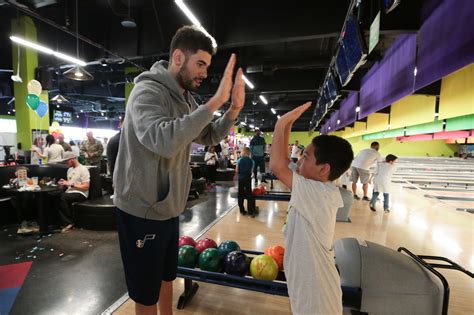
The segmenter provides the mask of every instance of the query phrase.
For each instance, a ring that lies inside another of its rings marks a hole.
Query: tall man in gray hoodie
[[[136,314],[156,314],[158,301],[161,314],[172,314],[172,282],[176,277],[179,228],[179,216],[184,210],[192,178],[189,163],[190,149],[192,141],[206,145],[215,145],[226,135],[244,105],[245,97],[245,87],[242,77],[242,69],[238,70],[234,86],[232,80],[236,57],[232,53],[217,91],[206,104],[199,106],[188,91],[196,91],[207,76],[207,69],[215,52],[210,38],[194,27],[186,26],[177,31],[171,42],[169,64],[163,61],[155,63],[150,70],[142,73],[135,80],[135,86],[129,98],[113,177],[115,190],[114,202],[118,209],[117,220],[121,252],[129,295],[135,302]],[[227,102],[231,97],[231,105],[224,115],[212,123],[213,113]]]

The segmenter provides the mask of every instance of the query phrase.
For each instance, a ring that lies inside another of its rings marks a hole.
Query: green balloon
[[[26,101],[27,105],[33,110],[36,110],[38,107],[40,103],[40,100],[38,96],[34,94],[28,94]]]

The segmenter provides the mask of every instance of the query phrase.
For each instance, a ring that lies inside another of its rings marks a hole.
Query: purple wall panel
[[[359,118],[363,118],[373,113],[390,105],[394,102],[414,92],[414,75],[416,51],[416,34],[410,34],[399,36],[387,51],[383,59],[372,67],[362,80],[360,92],[360,109]]]
[[[473,62],[474,62],[474,0],[449,0],[440,4],[423,24],[419,32],[418,38],[417,75],[415,84],[415,88],[419,89],[430,84],[455,71]]]
[[[358,93],[357,91],[353,91],[348,94],[348,95],[341,103],[341,105],[339,111],[339,117],[340,123],[339,127],[341,128],[351,124],[355,121],[356,121],[356,108],[358,105]]]
[[[340,128],[338,124],[337,125],[337,120],[339,120],[339,111],[336,111],[332,113],[330,118],[329,121],[329,125],[330,129],[329,132],[333,132]]]

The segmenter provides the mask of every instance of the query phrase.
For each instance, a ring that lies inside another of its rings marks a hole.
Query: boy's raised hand
[[[311,102],[307,102],[302,105],[301,105],[289,112],[283,115],[279,120],[281,123],[286,124],[290,124],[292,125],[312,104]]]

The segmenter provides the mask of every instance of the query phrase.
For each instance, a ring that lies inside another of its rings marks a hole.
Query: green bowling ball
[[[218,247],[219,254],[220,254],[222,258],[225,258],[230,252],[235,251],[240,251],[241,249],[237,242],[236,242],[232,240],[225,240],[227,241],[223,241]]]
[[[179,248],[178,255],[178,266],[182,267],[193,268],[197,265],[199,254],[199,253],[193,246],[189,245],[184,245]]]
[[[206,248],[199,256],[199,265],[200,269],[207,271],[218,272],[221,270],[222,264],[222,257],[220,256],[219,251],[215,248]]]

